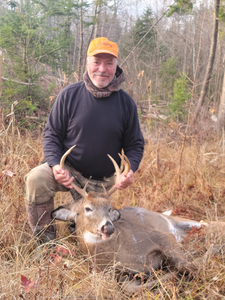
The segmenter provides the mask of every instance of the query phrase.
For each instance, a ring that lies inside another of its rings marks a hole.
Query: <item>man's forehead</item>
[[[100,53],[92,56],[94,60],[95,59],[103,59],[112,60],[116,59],[116,57],[110,54],[104,53]]]

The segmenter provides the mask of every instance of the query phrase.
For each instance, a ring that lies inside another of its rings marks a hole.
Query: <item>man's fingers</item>
[[[52,168],[55,179],[58,183],[63,185],[68,188],[72,188],[72,186],[71,184],[74,179],[74,177],[71,177],[70,179],[69,171],[60,167],[60,165],[57,165]]]
[[[133,183],[134,180],[133,171],[130,170],[127,175],[126,177],[123,173],[122,173],[119,178],[118,183],[117,181],[116,187],[120,190],[122,190],[126,188]]]
[[[62,184],[68,188],[72,188],[71,182],[72,183],[74,179],[74,177],[71,177],[71,178],[63,180],[61,183]]]
[[[56,173],[63,175],[65,174],[65,170],[63,169],[59,169],[55,171],[58,172]]]
[[[65,172],[64,168],[63,170],[60,165],[56,165],[52,167],[53,172],[56,173],[64,174]]]

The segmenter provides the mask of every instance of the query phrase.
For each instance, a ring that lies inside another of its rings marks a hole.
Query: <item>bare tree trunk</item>
[[[94,38],[97,38],[99,36],[99,32],[100,16],[101,4],[101,0],[98,0],[96,4],[95,17],[95,27],[94,34]]]
[[[221,97],[220,102],[219,110],[218,114],[217,129],[218,133],[222,133],[221,132],[225,125],[225,63],[224,66],[224,73],[222,89]]]
[[[221,46],[222,34],[220,34],[220,32],[222,33],[221,22],[219,25],[219,32],[217,51],[218,54],[217,63],[216,69],[217,71],[215,85],[214,91],[215,89],[214,106],[216,107],[219,102],[220,104],[220,91],[222,90],[223,80],[224,67],[223,64],[223,47]],[[222,3],[220,3],[220,8],[221,10]],[[219,116],[219,111],[218,114]]]
[[[77,35],[78,31],[79,30],[76,30],[78,26],[77,21],[76,19],[75,21],[75,26],[74,41],[74,47],[73,56],[73,60],[72,67],[74,71],[76,64],[77,59],[76,61],[76,50],[77,46],[78,34]]]
[[[83,12],[82,10],[83,0],[80,0],[80,40],[79,55],[78,72],[78,79],[81,80],[82,59],[83,45]]]
[[[98,27],[99,27],[100,15],[100,11],[101,5],[100,0],[96,2],[94,18],[95,22],[93,26],[92,27],[87,44],[87,46],[84,53],[83,64],[83,70],[85,69],[86,63],[87,53],[89,45],[92,39],[94,33],[94,38],[98,37],[97,32],[99,32]]]
[[[91,42],[94,31],[95,25],[93,25],[90,33],[86,49],[84,54],[83,65],[83,70],[85,70],[86,63],[87,53],[90,42]]]
[[[104,36],[105,23],[106,17],[105,19],[106,13],[106,8],[104,8],[104,17],[102,19],[101,32],[101,36]]]
[[[89,45],[92,39],[93,34],[94,34],[94,38],[97,38],[95,37],[96,31],[96,27],[98,27],[98,22],[100,21],[96,19],[98,19],[99,4],[99,0],[96,4],[95,8],[95,12],[94,17],[95,22],[91,29],[91,30],[87,44],[86,50],[85,50],[83,62],[83,70],[85,69],[86,63],[87,53]]]
[[[187,43],[185,39],[185,43],[184,48],[185,46],[184,53],[183,68],[183,72],[186,73],[187,59]]]
[[[2,90],[2,85],[1,87],[2,83],[2,78],[1,78],[3,74],[3,51],[0,50],[0,96],[1,98]],[[1,115],[0,117],[1,119]]]
[[[192,56],[192,60],[193,66],[192,64],[193,70],[192,69],[193,74],[193,79],[195,75],[196,66],[195,65],[195,51],[196,53],[195,44],[196,28],[196,21],[194,18],[193,23],[194,28],[193,41],[193,48],[192,52],[193,50]]]
[[[214,11],[214,15],[213,30],[211,44],[210,53],[207,67],[206,74],[203,84],[200,96],[198,102],[197,107],[194,114],[193,124],[195,124],[200,112],[202,106],[205,99],[209,84],[212,74],[213,66],[215,58],[217,44],[218,32],[218,25],[219,23],[218,16],[220,4],[220,0],[215,0]]]

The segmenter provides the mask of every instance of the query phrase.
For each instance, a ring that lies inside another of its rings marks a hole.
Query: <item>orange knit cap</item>
[[[100,37],[91,41],[87,52],[87,56],[93,56],[100,53],[107,53],[112,55],[116,57],[117,59],[118,55],[118,45],[115,43],[108,40],[108,39],[104,37]]]

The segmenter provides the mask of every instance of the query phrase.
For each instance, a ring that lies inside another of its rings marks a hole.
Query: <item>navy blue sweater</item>
[[[115,173],[114,166],[106,154],[110,154],[120,165],[120,159],[118,155],[122,148],[130,161],[132,170],[136,171],[142,158],[144,146],[144,141],[140,129],[136,105],[131,97],[125,91],[121,90],[112,93],[109,97],[101,98],[96,98],[87,90],[83,81],[68,86],[60,93],[55,102],[50,113],[44,132],[43,139],[43,148],[45,157],[50,167],[59,164],[61,157],[71,146],[76,145],[76,146],[67,158],[69,163],[86,177],[92,176],[97,178],[108,177]]]

